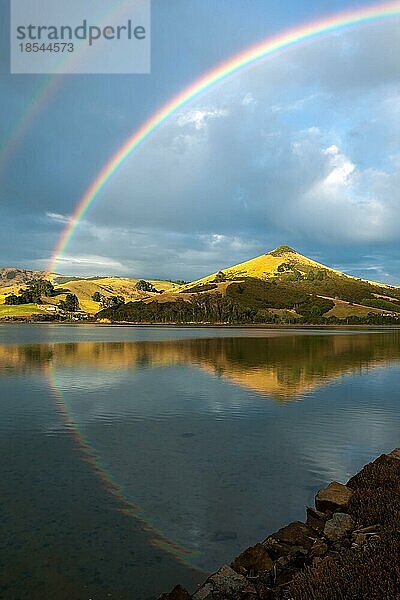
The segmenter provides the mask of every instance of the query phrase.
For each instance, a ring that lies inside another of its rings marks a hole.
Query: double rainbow
[[[301,43],[344,28],[371,22],[392,18],[400,15],[400,1],[396,0],[338,14],[297,27],[268,39],[240,53],[208,72],[186,88],[164,105],[127,139],[121,147],[104,166],[95,178],[78,203],[67,226],[62,233],[55,248],[48,267],[48,272],[54,272],[58,259],[62,256],[78,225],[99,194],[107,184],[113,175],[129,156],[178,110],[202,93],[207,91],[231,76],[282,50],[293,47]]]

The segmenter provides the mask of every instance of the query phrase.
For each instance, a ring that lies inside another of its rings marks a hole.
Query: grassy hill
[[[396,322],[400,317],[400,288],[360,279],[350,276],[303,256],[288,246],[280,246],[274,250],[250,260],[224,269],[193,282],[181,285],[167,281],[149,280],[144,288],[138,285],[139,280],[135,278],[111,277],[98,277],[78,278],[13,269],[0,269],[0,307],[8,294],[16,294],[33,279],[41,276],[50,279],[55,287],[55,292],[49,297],[42,297],[42,304],[1,308],[0,315],[15,316],[34,314],[46,310],[46,305],[58,305],[69,293],[77,296],[80,309],[91,315],[97,315],[98,320],[159,323],[265,323],[364,323]],[[102,304],[92,299],[97,292],[104,300],[116,295],[124,300],[121,305],[102,309]]]
[[[302,255],[292,248],[288,246],[283,245],[267,253],[239,264],[224,269],[191,283],[187,284],[184,288],[189,290],[193,286],[203,285],[211,283],[223,276],[225,280],[237,280],[243,278],[255,278],[263,280],[269,280],[279,278],[292,281],[302,278],[308,279],[322,278],[330,276],[337,276],[351,280],[360,281],[356,278],[319,263]],[[378,284],[378,286],[385,289],[390,287],[383,284]]]
[[[386,320],[396,320],[400,312],[400,288],[359,279],[342,273],[303,256],[288,246],[280,246],[274,250],[246,262],[227,268],[165,294],[152,298],[131,302],[117,308],[103,310],[98,314],[99,318],[120,321],[149,322],[175,322],[280,323],[291,323],[304,322],[308,323],[333,322],[344,320],[366,320],[373,321],[385,315]]]
[[[52,277],[44,271],[31,271],[23,269],[15,268],[0,268],[0,289],[3,288],[13,286],[17,286],[21,287],[21,285],[25,284],[34,279],[48,279]]]
[[[60,301],[65,299],[67,293],[75,294],[78,298],[80,309],[90,314],[95,314],[101,309],[101,305],[91,299],[96,292],[105,297],[122,296],[126,302],[146,299],[154,297],[156,293],[139,291],[136,286],[140,280],[136,278],[104,277],[92,277],[86,278],[66,277],[55,274],[49,274],[45,272],[30,271],[11,268],[2,268],[0,272],[0,319],[4,316],[28,316],[32,314],[39,314],[46,313],[46,305],[58,305]],[[13,294],[18,295],[20,289],[24,289],[28,283],[35,279],[49,279],[55,286],[56,295],[49,297],[42,297],[42,302],[39,306],[35,304],[27,304],[15,306],[5,306],[4,303],[7,296]],[[169,281],[157,280],[146,280],[157,290],[169,293],[179,288],[178,284]]]
[[[55,287],[59,291],[64,290],[65,294],[61,294],[52,299],[58,304],[60,300],[65,298],[66,293],[73,293],[78,297],[80,308],[90,314],[96,314],[102,306],[92,300],[92,296],[97,292],[106,297],[117,296],[122,296],[126,302],[133,301],[142,300],[156,296],[157,294],[150,292],[141,292],[136,287],[140,279],[130,278],[104,277],[105,278],[71,280]],[[160,291],[170,292],[180,287],[176,284],[171,282],[159,280],[146,280],[156,289]]]

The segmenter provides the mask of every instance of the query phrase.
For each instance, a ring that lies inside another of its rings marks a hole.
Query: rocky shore
[[[179,585],[170,592],[162,595],[158,600],[379,600],[400,600],[400,449],[396,449],[368,464],[345,484],[334,482],[318,492],[315,498],[315,507],[307,507],[305,522],[293,522],[243,552],[228,565],[223,566],[213,574],[192,594]]]

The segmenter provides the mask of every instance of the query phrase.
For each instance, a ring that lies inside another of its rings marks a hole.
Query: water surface
[[[246,547],[291,520],[304,518],[304,505],[311,503],[316,490],[332,479],[344,481],[370,459],[399,445],[399,413],[400,335],[398,331],[308,331],[247,329],[6,325],[0,326],[1,471],[0,488],[3,508],[0,518],[1,598],[151,599],[179,582],[193,589],[206,575]]]

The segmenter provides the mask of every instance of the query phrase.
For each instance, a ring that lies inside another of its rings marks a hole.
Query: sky
[[[282,52],[234,76],[179,110],[119,169],[88,211],[55,267],[58,273],[84,275],[113,275],[191,280],[261,254],[285,243],[309,257],[359,277],[400,285],[400,66],[400,18],[338,31]],[[0,5],[0,266],[45,270],[57,242],[74,209],[97,173],[134,130],[175,94],[222,61],[269,36],[329,14],[370,4],[352,0],[322,0],[152,0],[152,67],[149,75],[57,75],[46,101],[38,106],[20,135],[14,135],[48,76],[38,75],[9,75],[9,13],[6,1]]]

